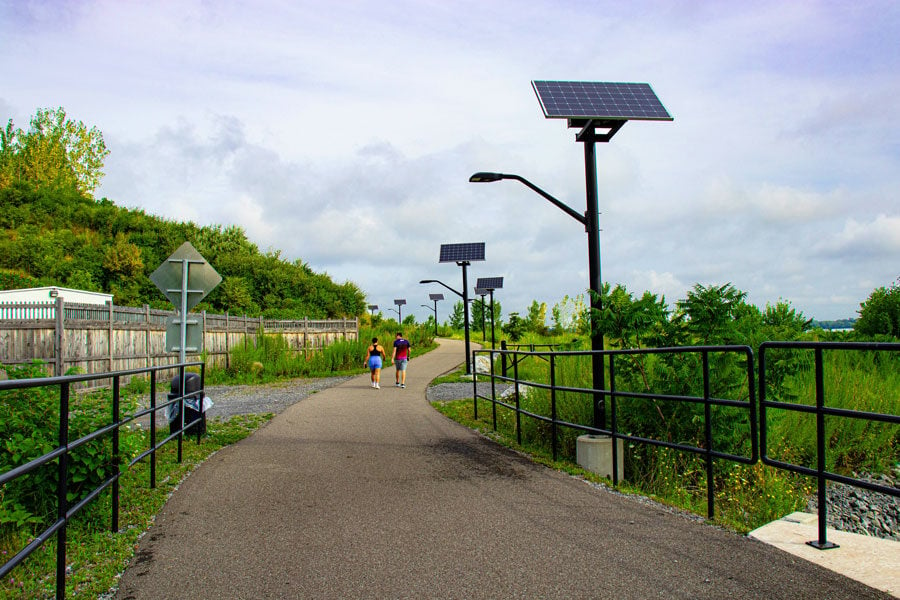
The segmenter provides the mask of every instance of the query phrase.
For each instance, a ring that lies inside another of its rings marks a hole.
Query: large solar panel
[[[440,248],[440,255],[439,262],[485,261],[485,242],[477,243],[442,244]]]
[[[435,301],[444,300],[444,298],[443,294],[437,293],[439,294],[429,294],[429,296],[430,300]]]
[[[503,277],[491,277],[487,278],[477,278],[476,288],[482,288],[488,290],[492,290],[501,289],[503,286]]]
[[[565,81],[531,81],[546,118],[629,120],[674,120],[654,92],[648,83],[639,83],[581,82]]]
[[[379,308],[378,305],[368,305],[368,309],[371,310],[376,310]]]
[[[394,304],[400,306],[400,305],[404,305],[407,303],[406,300],[407,299],[395,299],[394,302]]]

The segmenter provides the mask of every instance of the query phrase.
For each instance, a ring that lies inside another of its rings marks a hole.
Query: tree
[[[888,288],[884,287],[876,288],[869,296],[867,300],[860,304],[859,318],[854,325],[854,329],[857,333],[868,336],[885,335],[896,337],[900,337],[900,278]]]
[[[526,322],[521,318],[517,312],[510,313],[508,322],[501,327],[502,331],[507,334],[512,342],[517,342],[522,338],[526,330]]]
[[[451,313],[448,318],[450,326],[453,329],[459,330],[464,328],[464,310],[462,301],[457,301],[454,305]]]
[[[545,303],[534,300],[528,308],[528,313],[526,319],[526,326],[527,330],[542,335],[546,335],[548,331],[546,324],[547,307]]]
[[[8,121],[6,129],[0,132],[0,187],[6,187],[16,181],[26,182],[36,188],[75,188],[79,193],[89,196],[97,189],[103,176],[102,170],[105,158],[109,153],[101,132],[95,127],[88,128],[83,122],[68,119],[64,109],[60,107],[56,109],[39,109],[32,118],[28,133],[13,128],[12,120]]]
[[[746,293],[736,289],[732,284],[728,283],[718,286],[712,285],[707,287],[698,283],[687,294],[687,299],[678,301],[677,308],[687,317],[686,326],[689,332],[695,336],[703,344],[728,343],[729,324],[734,320],[739,306],[743,305]]]
[[[581,294],[571,299],[567,294],[561,301],[555,304],[551,310],[553,325],[554,329],[558,332],[573,332],[589,333],[590,329],[587,319],[589,310],[584,303],[584,298]]]

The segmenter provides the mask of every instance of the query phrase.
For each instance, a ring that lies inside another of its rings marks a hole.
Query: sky
[[[696,285],[732,284],[760,308],[785,300],[809,319],[851,319],[872,290],[898,281],[900,267],[900,1],[816,1],[398,0],[270,0],[238,1],[0,0],[0,117],[24,129],[38,108],[64,107],[69,117],[101,130],[110,152],[97,196],[168,219],[241,227],[256,246],[358,286],[387,317],[400,297],[421,322],[433,311],[429,293],[444,293],[437,315],[442,323],[458,297],[429,278],[462,292],[462,271],[455,263],[438,263],[440,244],[486,242],[486,260],[468,267],[470,295],[479,277],[504,277],[504,287],[494,293],[504,313],[525,313],[534,299],[550,307],[589,288],[587,236],[582,225],[517,181],[469,184],[472,172],[489,171],[519,174],[580,213],[586,209],[584,150],[565,120],[545,119],[531,85],[532,79],[648,83],[674,118],[672,122],[630,121],[607,143],[596,144],[602,280],[639,296],[650,290],[672,306]]]

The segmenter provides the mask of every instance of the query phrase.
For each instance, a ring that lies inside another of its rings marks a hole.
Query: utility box
[[[576,455],[577,463],[582,467],[609,479],[613,478],[612,438],[604,435],[582,435],[576,439]],[[624,443],[622,439],[617,439],[617,475],[619,479],[624,478]]]

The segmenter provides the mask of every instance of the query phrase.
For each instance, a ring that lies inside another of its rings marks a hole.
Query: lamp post
[[[439,280],[428,279],[419,281],[420,284],[425,284],[436,283],[446,288],[461,298],[462,298],[464,307],[464,325],[465,343],[466,365],[466,374],[471,374],[470,342],[468,310],[468,296],[465,292],[467,283],[466,270],[463,265],[463,292],[458,291]]]
[[[438,336],[438,329],[437,302],[445,299],[444,298],[443,294],[430,294],[429,297],[434,303],[433,310],[430,306],[424,305],[420,305],[433,311],[434,315],[435,325],[435,335]]]
[[[593,193],[588,192],[587,210],[583,215],[519,175],[488,172],[479,172],[472,175],[468,181],[475,183],[492,182],[508,179],[518,181],[555,205],[584,226],[588,237],[589,271],[589,285],[591,300],[592,325],[591,329],[593,386],[593,390],[603,390],[605,385],[604,362],[602,352],[604,348],[603,336],[593,319],[599,315],[602,308],[602,285],[600,265],[600,251],[598,206],[595,183]],[[595,392],[594,407],[594,427],[605,427],[605,395]]]
[[[483,288],[477,287],[475,289],[475,293],[481,297],[481,321],[483,337],[482,341],[486,341],[485,313],[484,303],[484,299],[488,294],[488,290]]]
[[[397,307],[396,311],[394,311],[398,313],[398,321],[402,326],[402,305],[406,304],[406,299],[394,299],[394,303]]]

